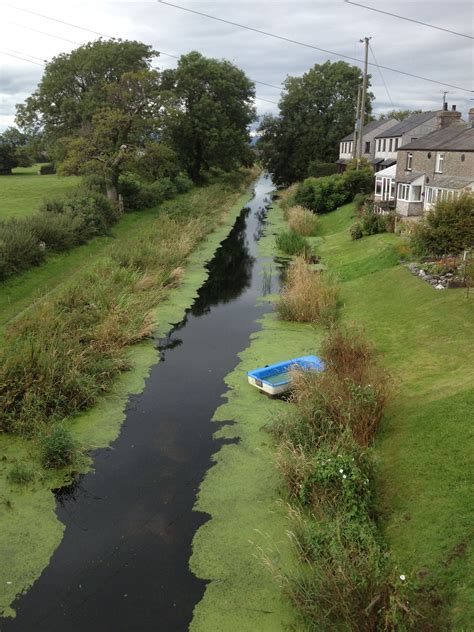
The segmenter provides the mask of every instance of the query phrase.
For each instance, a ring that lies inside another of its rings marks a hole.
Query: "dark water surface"
[[[80,477],[70,486],[57,491],[57,515],[66,526],[64,537],[46,569],[28,593],[15,603],[17,619],[1,621],[0,630],[64,632],[183,631],[188,629],[194,607],[203,595],[206,583],[193,576],[188,567],[193,536],[209,516],[192,511],[198,487],[211,463],[210,458],[223,442],[211,439],[218,425],[210,420],[226,389],[223,379],[238,363],[237,353],[248,346],[249,335],[260,327],[254,321],[271,308],[268,304],[255,306],[268,284],[262,287],[261,260],[256,259],[256,249],[263,227],[271,180],[265,175],[256,182],[254,199],[242,211],[229,235],[208,266],[210,274],[193,305],[184,318],[159,345],[163,360],[153,367],[143,392],[129,399],[121,434],[110,448],[94,453],[94,472]]]

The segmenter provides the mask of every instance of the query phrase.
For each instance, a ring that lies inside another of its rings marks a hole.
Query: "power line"
[[[346,3],[367,9],[376,12],[380,13],[421,25],[431,28],[449,33],[455,35],[470,39],[474,39],[474,37],[470,35],[463,33],[458,32],[442,27],[430,24],[422,21],[392,13],[373,7],[354,2],[351,0],[345,0]]]
[[[118,39],[113,36],[98,32],[76,24],[54,18],[50,16],[22,8],[9,4],[7,4],[10,8],[27,13],[52,21],[62,24],[100,36],[109,39]],[[179,56],[167,53],[163,51],[156,51],[161,54],[178,59],[179,59]],[[71,40],[65,40],[79,45],[81,44],[79,42],[75,42]],[[47,34],[39,30],[38,32],[45,34]],[[53,37],[57,37],[55,35],[49,34]],[[27,26],[22,28],[28,28]]]
[[[51,37],[62,40],[75,45],[81,45],[81,43],[76,41],[72,40],[59,36],[31,27],[15,23],[10,23],[10,25],[17,26],[17,27],[25,29],[45,35]]]
[[[98,36],[110,39],[118,39],[113,36],[98,32],[76,24],[58,19],[44,14],[7,4],[11,8],[21,11],[55,22],[88,32]],[[21,28],[25,28],[42,34],[61,39],[74,44],[80,45],[80,43],[53,35],[33,28],[15,24]],[[281,91],[283,87],[256,80],[251,80],[255,83],[276,89]],[[172,54],[160,50],[156,52],[179,60],[180,56]],[[268,101],[271,103],[276,103],[273,101]],[[260,100],[265,101],[265,99],[261,99]]]
[[[392,99],[386,83],[381,69],[377,62],[377,60],[371,44],[369,42],[369,48],[371,52],[374,59],[375,63],[379,69],[379,72],[387,94],[389,100],[393,109],[395,109],[395,106]]]
[[[28,54],[21,51],[18,51],[14,49],[8,48],[6,48],[7,51],[31,58],[39,61],[45,63],[47,62],[47,60]]]
[[[161,4],[175,8],[204,17],[225,23],[283,41],[298,45],[325,53],[354,61],[363,64],[363,60],[347,55],[319,47],[303,42],[245,25],[221,18],[162,0],[156,0]],[[414,78],[441,85],[451,87],[455,89],[472,93],[474,90],[469,89],[444,82],[429,78],[410,73],[409,72],[380,65],[379,68]],[[377,65],[370,62],[369,65]]]
[[[0,51],[0,54],[6,55],[10,57],[14,58],[31,63],[40,66],[44,67],[46,65],[43,63],[36,62],[14,54],[9,53],[5,51]]]

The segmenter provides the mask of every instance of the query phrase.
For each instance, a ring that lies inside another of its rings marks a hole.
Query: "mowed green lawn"
[[[405,267],[397,264],[396,245],[401,238],[391,234],[376,235],[352,242],[347,229],[353,221],[353,207],[349,205],[322,218],[322,237],[315,238],[317,250],[329,268],[339,274],[342,281],[343,321],[361,324],[382,355],[382,359],[394,378],[395,394],[374,449],[378,465],[378,496],[385,534],[399,564],[400,573],[407,575],[409,581],[420,580],[427,591],[433,586],[440,590],[441,607],[433,610],[435,629],[474,630],[474,431],[474,293],[468,298],[464,290],[437,290],[409,273]]]
[[[40,165],[35,165],[31,167],[14,169],[13,175],[0,176],[0,221],[7,219],[20,217],[31,214],[38,210],[41,204],[45,199],[63,195],[72,191],[78,186],[81,178],[74,176],[60,177],[56,175],[38,175]]]

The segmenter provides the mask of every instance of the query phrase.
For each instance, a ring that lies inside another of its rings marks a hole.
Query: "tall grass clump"
[[[362,631],[375,632],[381,630],[394,631],[414,629],[415,613],[410,603],[411,589],[404,574],[398,571],[390,558],[377,524],[373,487],[373,465],[370,449],[390,392],[390,378],[376,360],[375,350],[360,330],[352,327],[346,329],[331,329],[321,350],[326,369],[320,373],[301,371],[295,372],[289,409],[273,423],[272,429],[278,448],[278,461],[287,489],[292,527],[290,534],[300,561],[299,569],[291,573],[280,573],[280,579],[295,607],[309,629]]]
[[[310,322],[328,325],[335,321],[337,314],[337,306],[339,294],[339,286],[333,277],[324,272],[314,270],[306,261],[304,257],[297,257],[289,267],[286,281],[277,304],[277,311],[280,318],[284,320],[291,320],[299,322]]]
[[[309,256],[310,252],[310,247],[307,241],[303,236],[291,229],[289,230],[281,231],[275,238],[276,245],[284,254],[291,256],[296,256],[300,255]]]
[[[301,206],[293,206],[288,209],[287,218],[290,228],[295,232],[303,236],[312,236],[316,235],[318,228],[318,220],[317,215],[308,209]]]

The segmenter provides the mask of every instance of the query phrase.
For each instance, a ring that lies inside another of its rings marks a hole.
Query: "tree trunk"
[[[108,175],[106,179],[106,189],[107,197],[114,205],[118,205],[118,187],[119,173],[118,169],[113,169]]]

